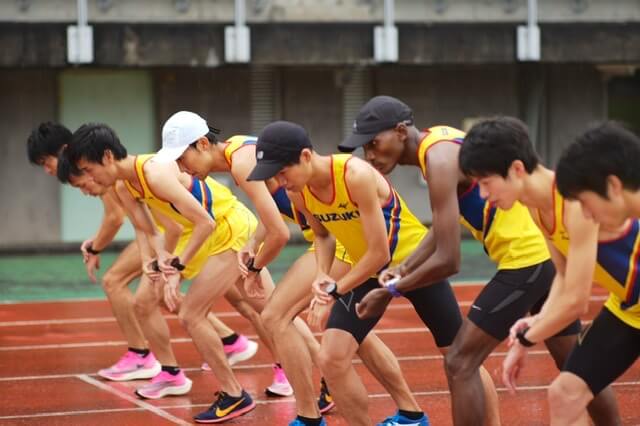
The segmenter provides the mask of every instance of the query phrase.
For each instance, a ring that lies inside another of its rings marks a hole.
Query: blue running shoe
[[[378,426],[394,426],[398,425],[409,426],[429,426],[429,422],[428,418],[425,413],[421,418],[417,420],[413,420],[406,417],[397,412],[395,415],[387,418],[385,420],[378,424]]]
[[[306,424],[302,421],[297,418],[291,422],[290,421],[289,426],[306,426]],[[322,418],[321,421],[320,426],[326,426],[327,424],[324,418]]]
[[[224,392],[216,392],[217,397],[216,401],[210,406],[208,410],[193,417],[196,423],[221,423],[245,414],[254,409],[257,406],[248,393],[243,390],[240,397],[232,397]]]

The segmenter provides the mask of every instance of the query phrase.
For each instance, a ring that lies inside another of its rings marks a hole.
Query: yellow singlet
[[[191,188],[187,188],[196,199],[216,222],[216,230],[202,245],[186,266],[182,274],[187,279],[191,278],[198,274],[208,257],[212,256],[228,249],[237,250],[241,249],[255,230],[257,222],[252,213],[241,203],[235,197],[228,188],[209,177],[202,181],[192,176]],[[142,194],[128,181],[124,181],[126,186],[134,198],[141,200],[152,209],[171,219],[182,226],[183,230],[175,250],[175,255],[180,255],[186,246],[192,234],[194,225],[186,218],[170,203],[156,196],[151,190],[146,180],[144,172],[144,165],[154,154],[138,155],[135,160],[135,168],[139,186],[142,190]]]
[[[640,222],[637,218],[629,221],[628,229],[618,238],[607,241],[599,241],[598,245],[597,258],[593,281],[608,290],[610,294],[605,304],[608,309],[621,320],[632,327],[640,329],[640,306],[639,302],[640,286],[640,278],[638,271],[640,263]],[[546,229],[540,220],[543,231],[553,246],[566,257],[569,251],[569,236],[564,223],[564,200],[557,190],[554,181],[553,194],[554,221],[551,229]]]
[[[313,232],[307,223],[304,215],[295,209],[284,188],[281,187],[271,194],[276,204],[281,215],[286,222],[294,223],[298,225],[302,231],[304,239],[313,243],[314,237]],[[227,141],[228,145],[224,148],[224,156],[230,168],[233,161],[233,154],[241,148],[248,146],[255,145],[257,141],[257,137],[238,135],[230,137]],[[350,264],[350,261],[342,244],[336,240],[336,250],[335,257]],[[314,250],[312,245],[309,250]]]
[[[302,193],[306,207],[344,246],[352,261],[356,262],[360,260],[367,250],[367,243],[358,208],[352,201],[345,180],[345,175],[351,155],[347,154],[337,154],[331,156],[332,160],[333,196],[331,203],[326,204],[319,200],[306,185]],[[388,236],[388,246],[391,256],[390,267],[399,264],[415,250],[428,231],[411,212],[403,201],[389,183],[390,192],[388,201],[381,208],[383,212]]]
[[[543,236],[531,217],[527,208],[518,202],[508,211],[500,209],[483,199],[480,195],[479,186],[475,182],[468,191],[458,197],[460,216],[460,222],[470,231],[474,238],[483,244],[486,252],[497,265],[499,270],[506,269],[520,269],[538,264],[550,258]],[[425,180],[427,175],[427,162],[428,150],[437,143],[446,142],[458,144],[462,144],[466,133],[454,128],[445,126],[437,126],[428,129],[428,134],[420,143],[418,153],[421,169]]]

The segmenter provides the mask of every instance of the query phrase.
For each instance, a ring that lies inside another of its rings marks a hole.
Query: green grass
[[[0,257],[0,302],[86,298],[105,298],[100,284],[92,284],[86,275],[80,254],[59,254]],[[453,279],[478,281],[485,280],[493,274],[494,267],[485,254],[481,245],[474,241],[464,240],[462,246],[462,271]],[[307,249],[307,245],[290,245],[285,248],[277,259],[269,268],[277,282],[292,262]],[[116,257],[118,253],[103,253],[101,260],[102,266],[99,273],[106,271]]]

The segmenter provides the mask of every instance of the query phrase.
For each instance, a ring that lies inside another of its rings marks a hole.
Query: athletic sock
[[[297,417],[298,420],[302,421],[305,425],[310,426],[319,426],[321,425],[322,417],[316,418],[310,418],[299,415]]]
[[[128,350],[128,351],[133,352],[141,356],[142,357],[146,357],[150,352],[151,351],[147,348],[148,349],[141,349],[129,347]]]
[[[282,367],[280,363],[276,362],[275,365],[280,369],[282,369]]]
[[[421,419],[424,415],[423,411],[418,412],[401,410],[398,410],[399,414],[411,420],[417,420]]]
[[[161,370],[167,372],[172,375],[175,376],[179,374],[180,370],[180,368],[176,366],[164,366],[164,364],[161,368]]]
[[[221,339],[224,346],[225,345],[232,345],[238,340],[239,336],[238,334],[234,333],[230,335]]]

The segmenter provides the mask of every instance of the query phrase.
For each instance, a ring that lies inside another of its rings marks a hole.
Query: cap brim
[[[189,147],[187,146],[183,147],[176,147],[170,148],[166,147],[159,150],[154,157],[154,160],[161,162],[167,162],[176,161],[186,150]]]
[[[357,134],[353,133],[344,141],[338,145],[338,149],[343,152],[351,152],[360,147],[368,143],[375,138],[375,137],[379,132],[364,134]]]
[[[247,178],[248,181],[263,181],[273,177],[281,170],[287,165],[281,162],[271,162],[261,161],[263,162],[258,162]]]

